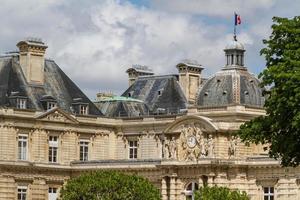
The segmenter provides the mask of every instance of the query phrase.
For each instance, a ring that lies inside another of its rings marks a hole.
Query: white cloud
[[[240,33],[238,38],[246,44],[248,56],[246,62],[257,64],[258,56],[258,51],[261,46],[261,40],[269,34],[272,15],[287,13],[291,15],[297,11],[300,5],[293,5],[291,0],[287,3],[279,3],[273,0],[262,0],[240,1],[234,0],[222,1],[213,0],[209,1],[199,0],[182,1],[178,0],[159,0],[149,1],[150,7],[136,6],[127,1],[115,0],[88,0],[84,1],[72,0],[1,0],[0,16],[2,28],[0,34],[0,52],[13,50],[18,40],[28,36],[35,36],[42,37],[48,45],[47,55],[55,60],[60,66],[90,97],[94,97],[95,93],[99,91],[114,91],[120,93],[127,88],[127,76],[124,71],[133,64],[149,65],[158,73],[163,74],[176,72],[175,64],[185,58],[197,60],[206,68],[205,74],[209,75],[222,67],[224,63],[224,56],[223,49],[232,36],[227,25],[223,23],[224,19],[232,17],[233,8],[242,15],[244,29]],[[209,20],[200,18],[197,14],[207,16]],[[213,24],[209,16],[213,16]]]
[[[163,74],[172,72],[176,72],[175,65],[181,60],[187,58],[197,60],[206,67],[209,66],[207,72],[212,72],[220,69],[223,64],[223,50],[227,36],[220,32],[216,32],[214,27],[205,24],[200,22],[195,23],[190,16],[178,14],[170,14],[165,12],[142,8],[138,8],[128,3],[122,4],[117,1],[107,1],[94,7],[88,11],[93,29],[92,31],[76,32],[68,36],[63,45],[57,44],[54,46],[60,46],[57,51],[51,53],[65,69],[73,77],[84,82],[94,83],[100,89],[104,89],[115,85],[112,83],[120,83],[114,90],[121,90],[126,88],[127,76],[124,71],[133,64],[150,65],[156,73]]]
[[[245,15],[251,15],[258,10],[267,9],[271,8],[275,1],[276,0],[228,0],[224,1],[218,0],[190,0],[186,1],[182,0],[151,0],[153,6],[158,9],[162,9],[170,11],[179,12],[198,14],[203,15],[218,16],[227,17],[225,18],[231,17],[234,11],[243,13]]]

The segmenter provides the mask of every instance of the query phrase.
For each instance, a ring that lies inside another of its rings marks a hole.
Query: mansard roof
[[[148,76],[140,77],[121,95],[123,96],[130,97],[141,100],[149,107],[150,112],[178,113],[182,109],[187,109],[187,101],[183,92],[178,82],[178,75],[166,75],[164,76]]]
[[[45,83],[42,85],[36,85],[27,83],[21,68],[18,61],[18,54],[0,57],[0,106],[5,107],[16,107],[11,103],[10,99],[16,97],[27,98],[27,108],[37,110],[44,110],[44,108],[41,100],[50,98],[56,100],[57,106],[66,112],[72,113],[72,105],[76,99],[81,99],[81,102],[89,106],[89,115],[103,115],[92,102],[88,98],[77,86],[59,67],[54,61],[45,59],[45,64],[44,73]]]
[[[103,100],[99,100],[101,101],[94,102],[95,104],[105,116],[110,117],[136,117],[146,115],[150,112],[149,111],[148,107],[143,101],[136,99],[135,99],[128,97],[116,96],[114,96],[110,98],[106,98]]]

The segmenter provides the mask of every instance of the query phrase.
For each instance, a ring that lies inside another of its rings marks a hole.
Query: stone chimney
[[[128,74],[129,82],[129,86],[131,86],[136,80],[139,76],[149,76],[154,75],[154,73],[151,68],[150,68],[147,66],[138,65],[134,65],[125,72]]]
[[[41,85],[44,84],[44,67],[45,61],[44,57],[47,46],[43,43],[41,39],[33,38],[28,38],[28,39],[20,41],[17,45],[19,49],[19,62],[27,82],[30,84],[37,84]]]
[[[201,83],[201,73],[203,69],[203,67],[195,61],[188,60],[184,60],[175,66],[178,70],[179,76],[179,84],[180,84],[187,99],[190,104],[194,104],[196,99],[197,92]]]

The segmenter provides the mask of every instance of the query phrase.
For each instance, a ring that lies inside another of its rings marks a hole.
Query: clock
[[[194,148],[196,145],[197,141],[195,137],[196,136],[189,136],[187,139],[187,144],[190,148]]]

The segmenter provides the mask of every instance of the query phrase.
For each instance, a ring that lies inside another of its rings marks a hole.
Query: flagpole
[[[236,34],[236,14],[234,11],[234,37],[233,35],[234,41],[237,41]]]

